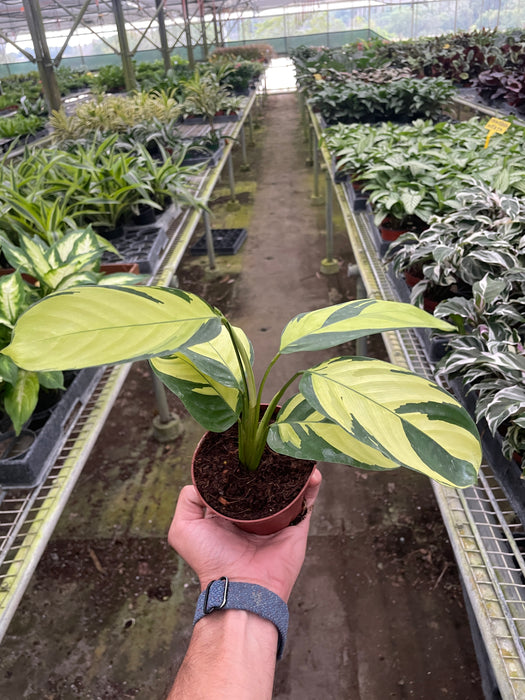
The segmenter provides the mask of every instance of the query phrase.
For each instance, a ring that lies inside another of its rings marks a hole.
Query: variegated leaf
[[[435,384],[404,369],[375,359],[348,357],[327,361],[305,372],[298,387],[312,407],[346,430],[353,438],[381,452],[387,459],[424,474],[447,485],[463,487],[474,483],[481,460],[481,451],[476,426],[466,411],[446,392]]]
[[[218,432],[224,431],[236,422],[241,409],[241,395],[238,389],[225,386],[214,380],[200,371],[185,357],[178,355],[170,358],[154,358],[150,360],[153,369],[166,386],[178,396],[184,404],[190,414],[207,430]]]
[[[207,303],[193,294],[170,288],[152,287],[148,288],[82,286],[48,296],[23,314],[16,325],[11,344],[2,351],[13,359],[18,366],[37,371],[64,369],[77,369],[90,366],[124,362],[162,355],[171,355],[189,345],[199,344],[217,336],[221,329],[221,318]]]
[[[381,452],[357,440],[341,427],[313,409],[301,394],[297,394],[283,406],[274,423],[269,426],[268,445],[278,453],[288,455],[294,458],[345,464],[365,469],[378,470],[398,468],[399,464],[385,457]]]
[[[284,354],[300,351],[325,349],[361,337],[389,330],[404,328],[426,327],[444,331],[455,331],[454,326],[434,317],[421,309],[410,304],[398,302],[369,299],[363,299],[332,306],[301,314],[290,321],[284,329],[281,337],[280,352]]]
[[[223,326],[220,333],[210,341],[198,345],[194,345],[185,349],[183,354],[197,369],[221,384],[239,389],[244,389],[242,373],[232,340],[225,326]],[[243,330],[237,327],[233,327],[237,341],[243,345],[246,354],[253,361],[253,350],[251,344]]]
[[[0,323],[12,328],[20,315],[27,305],[27,286],[19,273],[16,272],[12,274],[0,277]]]
[[[6,236],[0,234],[0,246],[5,257],[11,267],[22,272],[29,272],[31,268],[30,261],[27,256],[18,246],[14,245],[10,239]]]

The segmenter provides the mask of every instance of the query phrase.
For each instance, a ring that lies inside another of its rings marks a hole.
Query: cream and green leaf
[[[242,330],[231,325],[221,313],[193,294],[165,288],[81,287],[51,295],[32,307],[17,321],[11,345],[2,352],[26,371],[57,370],[149,358],[155,373],[179,396],[193,417],[209,430],[220,432],[239,422],[239,460],[249,469],[256,469],[266,444],[278,452],[310,460],[338,462],[366,469],[392,469],[402,466],[422,473],[447,485],[464,487],[475,482],[481,458],[478,434],[470,416],[450,395],[430,381],[388,363],[360,357],[334,358],[309,369],[299,370],[276,393],[261,416],[261,396],[271,370],[281,355],[300,351],[325,349],[360,337],[393,329],[426,327],[450,332],[454,327],[409,304],[368,299],[349,302],[302,314],[291,320],[283,330],[279,350],[269,364],[258,387],[254,379],[252,346]],[[269,422],[289,387],[299,377],[299,392],[284,404],[274,423]]]
[[[352,357],[345,357],[327,361],[304,373],[299,386],[305,402],[312,411],[303,415],[287,404],[280,413],[269,434],[269,444],[277,451],[305,458],[326,459],[326,446],[321,443],[336,444],[340,453],[338,461],[369,469],[386,469],[402,466],[418,471],[444,484],[466,486],[475,479],[481,456],[476,426],[470,417],[449,394],[433,383],[408,371],[375,359]],[[334,426],[345,432],[346,437],[334,431]]]
[[[186,345],[193,345],[215,337],[221,330],[221,321],[210,305],[195,295],[170,288],[151,288],[83,286],[47,296],[21,316],[16,325],[11,344],[1,352],[11,357],[20,366],[28,370],[75,369],[91,366],[118,363],[147,358],[163,354],[173,354]]]
[[[429,327],[445,331],[454,331],[454,327],[447,323],[434,318],[420,308],[399,302],[387,302],[370,299],[364,299],[332,306],[299,315],[290,321],[282,332],[280,348],[280,353],[285,354],[301,351],[324,349],[374,333],[403,328]]]
[[[154,358],[150,361],[154,371],[170,390],[180,398],[191,415],[207,430],[221,432],[233,425],[239,416],[242,408],[242,398],[243,380],[233,344],[227,329],[223,327],[220,334],[211,341],[188,348],[184,352],[168,358]],[[240,328],[235,328],[236,334],[249,356],[253,358],[251,345],[247,337]]]

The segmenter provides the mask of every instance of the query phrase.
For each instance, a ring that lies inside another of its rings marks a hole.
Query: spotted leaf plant
[[[278,453],[309,460],[335,462],[372,470],[389,470],[402,466],[422,473],[448,486],[466,487],[475,481],[481,457],[477,430],[471,418],[455,399],[434,383],[407,370],[376,359],[350,356],[334,358],[294,374],[272,398],[267,409],[261,413],[262,393],[269,374],[282,355],[330,348],[357,338],[395,329],[425,327],[449,332],[454,327],[409,304],[369,299],[352,301],[301,314],[290,321],[282,332],[279,346],[258,387],[254,379],[252,345],[243,331],[229,322],[220,311],[192,293],[169,288],[85,287],[52,294],[28,309],[15,326],[12,343],[2,351],[23,369],[43,371],[69,369],[148,359],[157,375],[179,396],[192,416],[207,430],[221,432],[238,422],[240,462],[249,470],[257,469],[266,443]],[[299,391],[285,402],[272,423],[274,411],[297,378]]]

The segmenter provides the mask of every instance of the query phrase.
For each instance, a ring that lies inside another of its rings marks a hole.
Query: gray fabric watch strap
[[[245,610],[256,614],[272,622],[277,628],[279,634],[277,655],[277,659],[281,658],[283,653],[287,634],[289,615],[287,604],[278,595],[260,585],[243,582],[230,582],[226,576],[210,582],[205,590],[200,594],[193,622],[194,625],[206,615],[221,609],[226,610],[230,609]]]

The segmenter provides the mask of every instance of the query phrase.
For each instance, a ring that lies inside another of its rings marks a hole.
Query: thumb
[[[179,495],[173,519],[169,530],[168,541],[172,543],[179,529],[186,523],[203,519],[205,512],[205,505],[198,493],[195,487],[191,485],[184,486]]]

